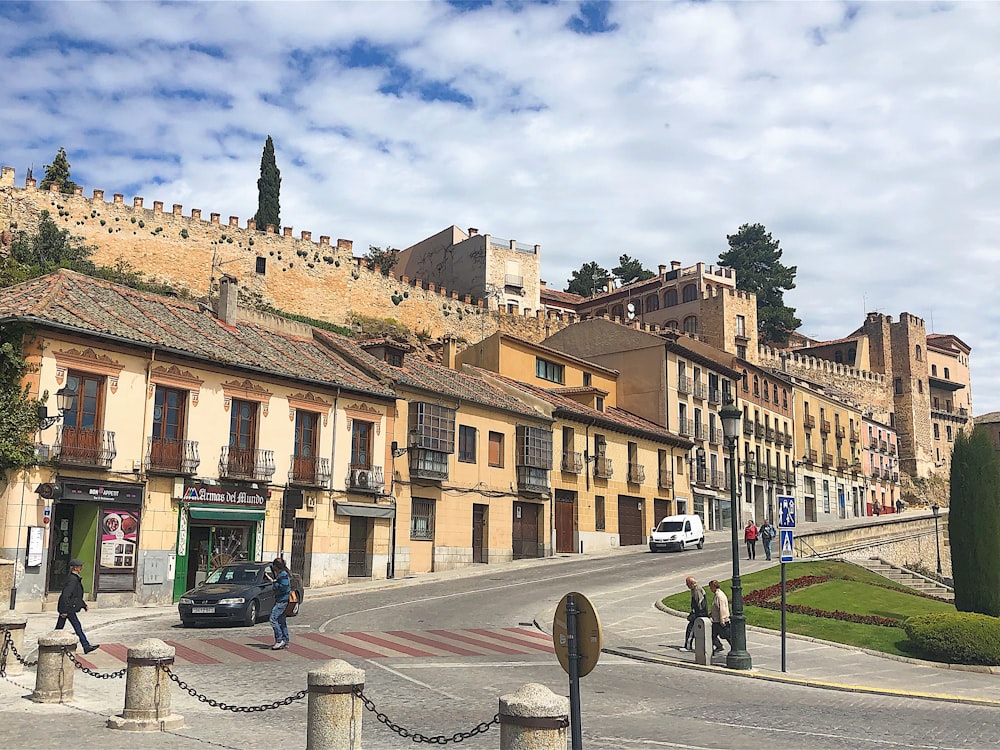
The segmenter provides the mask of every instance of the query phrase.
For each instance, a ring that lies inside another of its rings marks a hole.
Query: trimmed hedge
[[[932,659],[949,663],[993,666],[1000,665],[1000,618],[974,613],[959,612],[913,616],[904,621],[903,627],[909,639]]]

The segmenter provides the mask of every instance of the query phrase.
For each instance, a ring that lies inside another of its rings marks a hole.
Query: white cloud
[[[39,3],[0,9],[14,31],[0,38],[0,87],[7,95],[0,117],[0,163],[39,173],[61,144],[66,147],[79,184],[247,218],[255,212],[257,171],[264,135],[274,135],[282,178],[282,220],[285,225],[368,244],[404,246],[453,223],[542,246],[543,276],[560,289],[585,259],[611,266],[625,252],[652,267],[671,260],[712,262],[741,223],[761,221],[783,245],[786,262],[799,265],[798,287],[787,295],[811,336],[839,337],[857,328],[866,309],[917,314],[972,344],[975,412],[1000,409],[1000,349],[993,289],[999,270],[996,158],[1000,153],[1000,6],[992,3],[615,3],[608,11],[611,33],[578,35],[565,28],[578,9],[571,3],[486,7],[467,13],[435,2],[339,3]],[[394,68],[346,68],[342,52],[359,43],[390,52]],[[473,102],[424,101],[418,91],[436,83]],[[403,83],[395,93],[379,92],[390,83]]]

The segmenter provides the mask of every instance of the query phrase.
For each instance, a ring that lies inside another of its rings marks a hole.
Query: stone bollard
[[[3,661],[0,665],[0,671],[9,676],[19,675],[23,673],[23,666],[14,653],[15,649],[24,659],[24,638],[27,619],[26,615],[10,611],[0,612],[0,655]]]
[[[540,684],[530,683],[519,688],[516,692],[501,697],[499,701],[500,732],[500,750],[564,750],[567,746],[569,719],[569,699],[555,694],[548,688]]]
[[[36,685],[34,691],[30,697],[32,701],[40,703],[60,703],[73,699],[73,685],[75,666],[68,655],[76,650],[78,643],[76,635],[54,630],[38,637],[38,662],[36,670]]]
[[[171,680],[159,665],[170,666],[174,663],[175,648],[157,639],[146,639],[127,651],[127,667],[124,714],[108,718],[108,728],[130,731],[165,731],[179,728],[184,725],[183,716],[171,713]]]
[[[331,660],[319,669],[308,672],[307,750],[360,750],[362,746],[362,725],[363,703],[354,692],[355,688],[364,688],[365,672],[342,660]]]
[[[711,650],[712,646],[711,631],[711,620],[707,617],[701,617],[695,619],[694,630],[695,652],[695,663],[705,665],[711,664]]]

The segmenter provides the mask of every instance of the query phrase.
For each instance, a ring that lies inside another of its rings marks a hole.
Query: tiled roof
[[[638,433],[655,440],[659,440],[683,447],[690,447],[693,443],[653,422],[616,407],[609,407],[603,412],[582,404],[555,391],[520,382],[508,377],[487,371],[482,371],[487,376],[516,388],[521,389],[551,404],[556,416],[583,421],[593,421],[607,428],[630,433]]]
[[[558,290],[547,287],[540,288],[540,299],[543,303],[549,301],[562,305],[573,307],[584,302],[586,298],[577,294]]]
[[[974,420],[976,424],[988,424],[1000,422],[1000,411],[996,411],[977,416]]]
[[[270,375],[314,382],[390,398],[396,397],[393,391],[312,339],[274,331],[248,322],[239,321],[234,325],[226,325],[201,305],[173,298],[146,293],[67,270],[62,270],[3,290],[0,300],[0,321],[15,319],[99,338],[107,337],[123,342],[241,369],[262,371]]]
[[[327,344],[336,351],[343,354],[368,371],[403,387],[424,391],[440,396],[538,419],[546,417],[482,378],[445,367],[427,360],[416,351],[405,355],[402,367],[395,367],[369,354],[356,341],[325,331],[317,331],[317,340]]]

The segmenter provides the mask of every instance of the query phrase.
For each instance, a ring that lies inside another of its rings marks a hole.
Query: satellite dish
[[[627,316],[629,320],[633,319],[635,316],[635,306],[633,303],[629,302],[626,307],[627,312]]]

